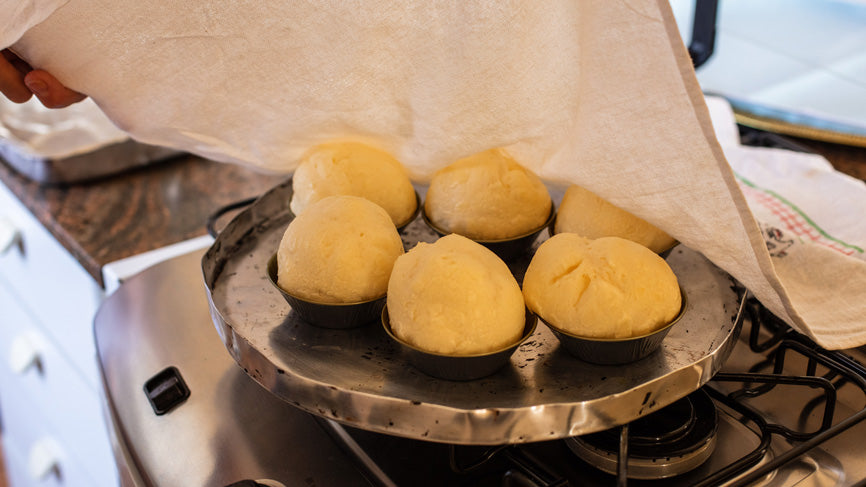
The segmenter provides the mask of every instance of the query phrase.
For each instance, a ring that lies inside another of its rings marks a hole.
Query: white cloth
[[[773,148],[741,147],[732,110],[727,102],[720,98],[707,98],[719,141],[761,229],[772,259],[774,270],[784,288],[795,317],[811,335],[828,348],[846,348],[860,344],[866,321],[863,294],[866,282],[866,183],[834,170],[828,161],[818,155]]]
[[[294,168],[299,154],[315,143],[339,137],[372,142],[395,154],[419,182],[457,158],[492,147],[504,147],[543,178],[553,182],[575,182],[660,227],[738,278],[773,312],[830,349],[866,344],[866,303],[853,302],[844,316],[822,314],[825,289],[813,289],[807,279],[775,269],[761,232],[716,139],[705,102],[666,0],[559,0],[541,5],[527,0],[465,2],[329,1],[281,2],[133,1],[71,0],[43,22],[29,30],[15,47],[32,64],[49,70],[69,86],[90,95],[119,126],[139,140],[195,152],[209,158],[287,172]]]
[[[30,28],[44,20],[68,0],[0,0],[0,18],[3,24],[3,28],[0,32],[0,48],[6,48],[18,40]]]

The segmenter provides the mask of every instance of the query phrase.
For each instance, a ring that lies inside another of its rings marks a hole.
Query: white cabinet
[[[101,287],[4,186],[0,185],[0,421],[5,459],[12,487],[48,486],[105,487],[119,485],[100,399],[101,381],[98,370],[93,333],[93,317],[104,295]]]

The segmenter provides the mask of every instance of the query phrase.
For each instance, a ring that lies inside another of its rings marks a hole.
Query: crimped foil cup
[[[307,300],[293,295],[282,289],[277,283],[277,262],[276,253],[267,261],[267,275],[271,282],[302,320],[312,325],[325,328],[340,329],[359,327],[377,320],[380,316],[386,301],[385,295],[369,301],[342,303],[324,303]]]
[[[503,239],[484,240],[467,237],[491,250],[504,261],[508,261],[513,260],[525,254],[532,246],[540,232],[547,228],[551,228],[556,216],[556,208],[552,202],[549,216],[544,223],[535,229],[520,235]],[[421,214],[424,221],[429,227],[441,237],[452,233],[443,228],[438,226],[429,219],[424,208],[422,206]]]
[[[393,341],[398,344],[409,362],[415,367],[426,374],[437,378],[455,381],[469,381],[485,377],[492,374],[504,366],[521,343],[528,339],[535,331],[537,324],[537,317],[527,309],[523,334],[519,340],[509,346],[488,353],[458,356],[441,354],[424,351],[409,344],[397,337],[391,329],[387,306],[381,312],[381,319],[384,330]]]
[[[540,317],[541,321],[548,326],[566,350],[576,357],[587,362],[603,365],[617,365],[631,363],[646,357],[659,348],[664,339],[672,328],[683,316],[687,307],[687,301],[685,291],[680,287],[682,305],[680,311],[672,321],[663,327],[651,333],[642,336],[616,339],[591,338],[578,336],[562,329]]]

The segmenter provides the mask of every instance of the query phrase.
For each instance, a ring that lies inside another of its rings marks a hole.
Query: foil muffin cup
[[[422,202],[420,197],[417,191],[415,191],[415,200],[416,204],[415,209],[412,213],[408,219],[403,222],[396,224],[398,232],[401,231],[410,224],[416,219],[418,214],[421,210]]]
[[[339,329],[355,328],[376,321],[380,316],[386,301],[386,295],[368,301],[341,303],[325,303],[312,301],[295,296],[287,292],[277,284],[277,273],[278,267],[276,253],[267,261],[267,274],[270,281],[302,320],[312,325],[324,328]]]
[[[681,307],[679,312],[672,321],[663,327],[648,334],[635,337],[606,339],[602,338],[581,337],[558,327],[539,316],[541,320],[554,334],[566,350],[574,356],[584,361],[601,365],[620,365],[637,361],[648,356],[660,347],[664,339],[672,328],[683,316],[687,307],[687,301],[685,291],[680,286],[681,302]]]
[[[437,378],[455,381],[470,381],[491,375],[508,363],[511,356],[519,346],[533,334],[537,325],[537,317],[527,309],[523,333],[520,339],[505,348],[482,354],[464,355],[447,355],[424,351],[398,338],[393,332],[390,325],[390,321],[387,306],[382,309],[381,319],[384,330],[393,341],[398,344],[404,355],[413,366],[426,374]]]
[[[529,232],[513,237],[502,239],[477,239],[465,236],[489,249],[506,262],[513,260],[527,253],[534,243],[538,235],[547,228],[552,229],[553,223],[555,221],[556,211],[555,205],[551,204],[550,212],[547,219],[543,224]],[[424,221],[431,229],[441,237],[453,233],[443,228],[438,226],[430,220],[424,208],[422,206],[421,214]]]

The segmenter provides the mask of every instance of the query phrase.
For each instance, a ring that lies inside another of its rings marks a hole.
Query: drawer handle
[[[20,231],[10,219],[4,216],[0,216],[0,255],[3,255],[16,245],[20,239]]]
[[[33,330],[28,330],[16,336],[11,343],[9,358],[9,364],[12,370],[17,374],[22,375],[28,372],[28,370],[34,369],[41,374],[43,370],[42,351],[43,353],[43,340],[39,333]]]
[[[39,481],[45,480],[52,475],[60,480],[62,474],[61,469],[62,449],[59,443],[54,439],[50,437],[46,437],[38,440],[31,446],[28,458],[28,472],[32,479]]]

